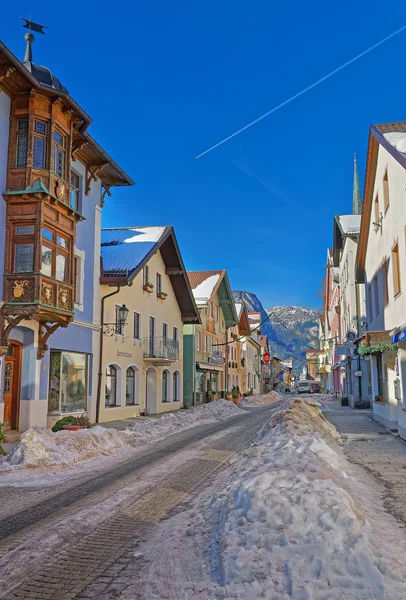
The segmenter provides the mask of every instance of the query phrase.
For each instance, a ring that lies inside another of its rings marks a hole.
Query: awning
[[[402,341],[406,339],[406,324],[403,324],[403,325],[394,329],[390,332],[391,340],[391,344],[395,344],[400,341]]]
[[[212,371],[221,372],[224,370],[224,365],[219,366],[207,363],[203,363],[199,362],[201,363],[196,363],[196,370],[199,371],[209,371],[214,372]]]

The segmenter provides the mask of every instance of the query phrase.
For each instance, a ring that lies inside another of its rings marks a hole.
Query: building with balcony
[[[102,229],[101,313],[103,326],[102,330],[100,374],[98,400],[98,422],[130,418],[145,414],[156,414],[178,409],[183,405],[183,363],[184,359],[183,332],[184,325],[196,326],[201,322],[173,228],[169,227],[127,227],[123,228]]]
[[[20,62],[5,45],[0,42],[0,190],[4,199],[0,207],[0,267],[4,275],[0,284],[0,344],[1,364],[0,418],[7,430],[24,430],[32,426],[51,426],[61,415],[88,412],[92,421],[95,416],[95,394],[98,370],[100,241],[101,211],[105,197],[113,186],[126,186],[134,183],[87,132],[92,120],[48,68],[34,64],[32,53],[33,34],[30,30],[25,36],[26,48],[24,61]]]
[[[227,274],[225,270],[209,271],[188,272],[189,280],[201,319],[201,325],[185,324],[184,329],[185,359],[184,372],[185,401],[189,405],[203,403],[223,396],[231,382],[228,378],[229,372],[229,363],[233,364],[237,363],[237,355],[231,357],[231,351],[228,343],[231,339],[228,330],[235,327],[238,321],[235,305]]]

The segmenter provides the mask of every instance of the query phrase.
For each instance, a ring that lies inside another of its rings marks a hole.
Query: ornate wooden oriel
[[[30,87],[19,73],[10,73],[0,61],[0,77],[5,74],[0,83],[11,97],[11,110],[8,155],[7,188],[3,193],[6,204],[6,236],[4,270],[4,303],[0,312],[0,354],[7,352],[9,331],[22,321],[34,319],[39,322],[38,358],[42,358],[47,348],[46,342],[50,334],[60,326],[66,327],[73,318],[74,302],[74,248],[76,223],[82,217],[70,207],[70,192],[72,141],[75,127],[79,123],[79,118],[64,99]]]

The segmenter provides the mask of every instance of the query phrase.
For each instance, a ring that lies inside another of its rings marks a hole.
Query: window
[[[63,178],[65,169],[65,138],[57,131],[53,131],[53,171],[58,177]]]
[[[141,315],[138,313],[134,312],[134,319],[133,334],[133,338],[139,340],[141,339]]]
[[[28,138],[28,118],[23,118],[18,120],[17,127],[17,138],[16,161],[16,167],[22,167],[27,165]]]
[[[77,212],[79,212],[80,206],[80,176],[72,170],[71,173],[71,177],[70,200],[70,207]]]
[[[165,323],[163,323],[163,338],[166,339],[168,338],[168,325]]]
[[[209,337],[209,353],[211,356],[212,352],[212,347],[213,341],[211,337]]]
[[[49,393],[48,398],[48,410],[49,414],[57,414],[87,411],[88,366],[89,355],[72,352],[51,352],[50,359]]]
[[[209,315],[212,320],[213,317],[213,305],[211,302],[209,305]]]
[[[372,320],[373,316],[372,297],[372,293],[371,286],[368,286],[368,297],[367,310],[369,314],[369,320]]]
[[[66,282],[69,280],[68,266],[69,250],[69,240],[61,236],[54,231],[47,228],[42,228],[42,260],[41,273],[47,276],[55,278],[59,281]]]
[[[109,365],[106,370],[105,393],[105,406],[108,407],[117,406],[117,369],[114,365]]]
[[[216,322],[218,322],[218,307],[216,304],[214,307],[214,317]]]
[[[388,280],[388,262],[387,260],[383,263],[382,268],[382,275],[383,297],[383,301],[385,307],[389,302]]]
[[[177,327],[173,327],[173,339],[174,341],[178,341],[178,329]]]
[[[79,286],[79,259],[76,255],[74,258],[74,273],[75,293],[75,303],[79,303],[80,302],[79,297],[80,296],[79,291],[80,293]]]
[[[159,294],[162,292],[162,278],[160,273],[157,273],[156,276],[156,293]]]
[[[143,269],[143,284],[144,286],[148,284],[149,282],[149,269],[148,265],[145,265]]]
[[[115,320],[116,334],[119,335],[124,335],[124,327],[125,327],[124,323],[120,320],[120,315],[119,313],[121,306],[117,305],[115,307]]]
[[[132,367],[128,367],[126,373],[126,405],[128,406],[136,404],[135,399],[135,369]]]
[[[394,292],[394,296],[400,293],[401,289],[400,269],[399,260],[399,253],[398,244],[396,244],[392,250],[392,266],[393,276]]]
[[[154,317],[150,317],[149,322],[149,356],[152,357],[155,355],[155,336],[156,326],[155,319]]]
[[[14,238],[13,255],[12,259],[13,263],[13,271],[16,273],[34,272],[34,239],[35,228],[33,224],[29,225],[16,225],[14,228]]]
[[[384,210],[386,214],[386,212],[389,206],[389,195],[388,176],[388,172],[386,169],[385,174],[383,180],[383,186],[384,206]]]
[[[196,350],[199,351],[200,351],[201,343],[201,336],[200,332],[196,332]]]
[[[179,402],[180,400],[180,375],[178,371],[173,372],[173,396],[172,398],[173,402]]]
[[[46,163],[46,153],[47,131],[47,123],[43,121],[38,120],[34,120],[33,150],[33,168],[45,169]]]
[[[207,353],[207,337],[208,336],[204,335],[203,340],[203,352]]]
[[[374,286],[375,306],[375,313],[376,315],[379,314],[379,296],[378,279],[376,275],[374,278]]]
[[[83,311],[84,295],[84,268],[85,252],[76,248],[75,247],[75,251],[73,267],[73,282],[75,286],[75,308],[78,310]]]
[[[374,221],[375,223],[379,223],[379,216],[380,218],[379,211],[379,198],[378,193],[375,198],[374,205]]]
[[[169,402],[169,398],[168,379],[168,371],[164,370],[162,374],[162,402]]]

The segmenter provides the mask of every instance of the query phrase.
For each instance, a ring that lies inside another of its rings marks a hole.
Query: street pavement
[[[193,428],[165,439],[136,459],[119,463],[114,468],[93,477],[88,475],[81,481],[68,482],[51,490],[9,486],[0,490],[0,574],[2,599],[24,598],[49,599],[99,598],[103,600],[119,597],[134,582],[134,572],[142,569],[142,561],[134,556],[134,549],[140,541],[150,534],[159,521],[181,510],[210,484],[231,459],[243,451],[255,437],[271,413],[278,409],[278,404],[253,411],[223,422]],[[154,468],[157,474],[151,485],[149,477]],[[135,588],[129,595],[135,600],[139,597]],[[107,510],[103,517],[103,506]]]

